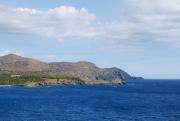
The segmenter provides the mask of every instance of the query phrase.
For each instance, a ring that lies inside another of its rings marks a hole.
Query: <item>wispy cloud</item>
[[[127,9],[128,16],[126,16],[126,21],[130,24],[136,25],[133,27],[134,33],[133,31],[133,36],[130,37],[133,39],[151,41],[168,42],[175,45],[180,45],[180,34],[178,34],[180,31],[180,1],[178,0],[128,0],[128,11]]]
[[[53,58],[57,56],[58,55],[52,54],[48,54],[47,57],[49,58]]]
[[[8,54],[12,54],[13,52],[13,54],[22,55],[21,53],[8,50],[2,50],[4,51],[0,51],[0,56],[3,56]]]

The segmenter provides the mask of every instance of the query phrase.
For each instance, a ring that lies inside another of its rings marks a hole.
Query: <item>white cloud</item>
[[[128,0],[129,4],[131,8],[136,9],[136,11],[150,13],[170,13],[179,12],[180,10],[180,1],[178,0]]]
[[[36,34],[42,36],[56,39],[60,41],[65,39],[69,37],[86,38],[90,38],[102,40],[113,41],[113,43],[121,45],[122,42],[132,43],[135,42],[156,41],[161,42],[167,42],[176,45],[180,45],[180,0],[127,0],[127,6],[125,11],[126,15],[122,15],[119,20],[109,21],[99,21],[94,13],[89,12],[86,8],[77,9],[77,8],[70,6],[62,6],[44,11],[35,9],[25,8],[12,8],[0,7],[0,16],[4,16],[0,18],[0,31],[22,32]]]
[[[91,25],[93,20],[95,20],[95,15],[89,12],[84,8],[79,9],[79,10],[73,7],[70,7],[62,6],[57,8],[46,10],[48,11],[43,11],[34,9],[24,8],[9,8],[1,7],[0,10],[0,16],[4,16],[0,18],[0,28],[6,26],[7,28],[11,28],[12,30],[17,29],[17,32],[27,32],[40,35],[46,37],[52,37],[59,40],[63,39],[67,37],[90,37],[95,36],[96,33]]]
[[[180,1],[178,0],[128,0],[128,11],[127,11],[129,14],[126,19],[127,20],[129,24],[132,24],[137,25],[132,28],[135,30],[132,37],[130,38],[136,37],[133,39],[137,39],[141,40],[145,38],[147,39],[145,40],[150,40],[164,42],[168,42],[175,45],[180,45],[180,34],[177,33],[180,33]]]

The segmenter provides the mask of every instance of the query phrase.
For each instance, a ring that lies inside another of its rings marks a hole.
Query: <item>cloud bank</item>
[[[91,26],[91,22],[95,19],[95,15],[91,13],[89,13],[84,7],[79,10],[73,7],[71,7],[61,6],[61,7],[50,9],[46,11],[36,10],[38,9],[20,8],[9,8],[1,7],[0,10],[0,16],[2,16],[0,19],[0,28],[5,28],[12,32],[27,32],[47,37],[52,37],[59,40],[63,39],[67,37],[88,37],[95,36],[94,30]],[[0,30],[3,31],[2,29]]]
[[[27,8],[14,8],[0,7],[0,32],[29,33],[39,35],[45,37],[52,38],[61,41],[67,38],[71,37],[84,38],[97,39],[101,39],[116,42],[114,43],[129,42],[139,42],[154,41],[170,43],[174,45],[180,46],[180,0],[127,0],[127,6],[125,9],[125,14],[121,15],[120,19],[112,21],[99,21],[96,15],[85,8],[78,9],[72,6],[62,6],[43,11],[42,10]]]

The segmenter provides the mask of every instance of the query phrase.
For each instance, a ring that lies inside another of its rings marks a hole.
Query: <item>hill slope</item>
[[[43,62],[28,58],[25,58],[17,55],[11,54],[3,56],[0,57],[0,69],[2,70],[6,70],[16,72],[30,72],[41,71],[46,68],[47,68],[47,67],[46,63],[43,63]]]

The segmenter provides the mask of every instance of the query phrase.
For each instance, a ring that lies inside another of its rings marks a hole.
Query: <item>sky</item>
[[[11,53],[33,58],[47,62],[64,61],[70,62],[85,61],[89,61],[94,63],[98,66],[103,68],[114,67],[118,67],[124,70],[134,76],[140,76],[151,79],[153,78],[164,79],[176,79],[180,78],[180,7],[180,0],[0,0],[0,56],[1,56]]]

